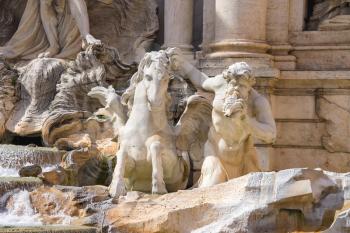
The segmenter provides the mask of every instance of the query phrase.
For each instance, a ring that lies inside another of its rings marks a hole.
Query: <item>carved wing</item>
[[[95,87],[91,89],[91,90],[88,94],[90,97],[98,99],[101,104],[105,107],[105,109],[111,110],[112,112],[116,113],[118,117],[124,121],[125,121],[126,117],[126,115],[124,107],[121,103],[121,97],[117,94],[112,86],[110,86],[107,88],[99,86],[100,87]]]
[[[201,96],[197,95],[192,95],[187,101],[187,105],[185,110],[176,126],[175,131],[177,135],[176,143],[177,149],[184,151],[188,151],[189,153],[195,168],[200,168],[202,161],[204,157],[204,145],[207,140],[210,127],[212,123],[211,115],[212,107],[209,101],[205,98]]]

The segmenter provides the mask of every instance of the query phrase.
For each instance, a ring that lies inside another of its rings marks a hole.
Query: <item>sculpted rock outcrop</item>
[[[107,212],[106,224],[112,224],[111,232],[179,232],[183,233],[190,232],[241,232],[282,232],[305,231],[318,231],[324,229],[331,225],[336,210],[341,208],[343,201],[343,193],[331,179],[321,171],[305,169],[291,169],[278,172],[260,173],[252,173],[212,187],[182,191],[157,197],[146,195],[136,200],[132,200],[121,203],[116,207]]]
[[[129,193],[124,197],[120,197],[117,204],[109,197],[107,187],[101,186],[77,187],[58,186],[50,187],[39,187],[30,193],[33,207],[44,223],[56,224],[64,221],[73,225],[85,225],[97,227],[111,233],[164,232],[179,232],[183,233],[192,232],[230,232],[235,233],[276,232],[346,232],[348,215],[346,212],[347,204],[343,205],[345,200],[349,200],[348,174],[338,174],[309,169],[290,169],[277,172],[252,173],[215,186],[181,191],[160,196],[140,193],[134,191]],[[334,218],[336,211],[343,207],[344,213],[339,214],[335,221]]]
[[[74,134],[81,134],[88,133],[94,140],[106,138],[108,133],[110,138],[114,137],[112,132],[104,129],[104,123],[87,120],[97,108],[102,107],[98,102],[89,98],[87,94],[92,87],[97,86],[108,86],[107,82],[112,83],[121,77],[125,82],[125,77],[133,74],[135,69],[135,65],[128,65],[121,62],[115,49],[102,46],[89,46],[87,50],[79,53],[75,61],[69,62],[60,59],[50,58],[41,58],[35,59],[19,70],[19,77],[16,82],[19,87],[18,97],[19,101],[15,103],[14,94],[14,87],[9,86],[16,80],[7,75],[3,76],[1,80],[8,80],[3,85],[9,89],[0,92],[6,94],[2,101],[6,101],[4,107],[1,107],[1,119],[5,118],[6,124],[6,129],[13,133],[24,136],[29,135],[42,135],[45,144],[52,145],[60,138],[67,138]]]
[[[33,206],[40,215],[43,223],[48,224],[53,224],[78,225],[85,224],[89,225],[94,224],[98,221],[98,215],[101,214],[101,223],[103,220],[103,201],[109,199],[108,194],[108,190],[103,186],[75,187],[56,186],[54,187],[41,187],[30,193]],[[101,210],[99,214],[94,215],[94,214]],[[112,206],[111,204],[106,206]],[[87,216],[91,216],[88,219]]]
[[[48,116],[50,103],[54,99],[56,92],[56,83],[59,82],[61,75],[65,69],[65,63],[63,60],[53,59],[36,59],[32,61],[19,72],[19,77],[17,81],[19,85],[19,93],[17,93],[19,100],[16,104],[6,124],[6,129],[13,133],[20,135],[31,135],[40,133],[44,122]]]
[[[59,145],[72,146],[67,143],[72,136],[76,138],[80,135],[89,134],[93,141],[106,138],[105,129],[99,130],[104,127],[103,123],[94,120],[86,121],[101,105],[96,101],[83,96],[94,86],[116,85],[119,93],[126,89],[128,81],[137,68],[132,63],[138,61],[150,47],[158,27],[158,18],[156,14],[157,5],[155,0],[95,0],[89,1],[79,0],[75,1],[61,0],[25,0],[0,0],[0,46],[0,56],[16,68],[15,70],[1,64],[0,109],[0,140],[6,139],[3,134],[7,131],[12,135],[43,137],[44,145],[54,145],[57,139],[61,139]],[[118,51],[110,47],[106,48],[100,41],[95,39],[92,34],[109,44],[117,47]],[[18,86],[17,95],[13,94]],[[107,138],[114,138],[111,133]],[[79,53],[82,49],[86,50]]]
[[[126,76],[131,76],[136,69],[135,65],[127,65],[120,61],[116,50],[112,48],[102,46],[90,46],[86,51],[79,53],[75,61],[62,73],[60,81],[57,86],[57,93],[50,104],[48,116],[42,126],[42,136],[46,145],[53,145],[59,138],[66,138],[74,134],[82,134],[87,133],[92,137],[92,141],[106,137],[103,132],[109,130],[105,130],[103,122],[92,121],[88,120],[97,109],[102,107],[98,101],[88,97],[87,94],[93,87],[100,86],[107,86],[107,80],[110,83]],[[108,136],[113,138],[113,135]]]
[[[0,62],[0,142],[5,139],[4,137],[5,131],[6,129],[5,124],[9,117],[18,99],[17,100],[18,95],[16,95],[17,83],[17,73],[5,64]]]

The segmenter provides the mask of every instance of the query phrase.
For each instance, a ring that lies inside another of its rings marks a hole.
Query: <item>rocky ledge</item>
[[[31,193],[33,204],[40,214],[48,219],[50,224],[54,224],[55,219],[49,217],[50,208],[42,201],[34,201],[38,199],[42,200],[41,195],[50,195],[50,201],[56,199],[54,210],[64,209],[66,214],[74,213],[74,225],[83,225],[94,226],[107,233],[166,232],[182,233],[191,232],[199,233],[210,232],[228,232],[232,233],[255,232],[344,232],[332,229],[347,229],[346,223],[348,219],[349,193],[349,174],[328,173],[321,170],[307,169],[290,169],[277,172],[252,173],[209,188],[196,188],[189,190],[185,190],[160,196],[134,192],[130,192],[125,196],[113,201],[109,198],[106,186],[72,187],[65,187],[59,186],[39,188]]]

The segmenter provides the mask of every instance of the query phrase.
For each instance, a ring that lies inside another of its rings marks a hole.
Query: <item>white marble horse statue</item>
[[[109,190],[111,196],[116,197],[126,194],[126,190],[132,190],[162,194],[186,188],[190,170],[190,158],[197,159],[203,158],[203,151],[211,122],[211,105],[205,98],[195,95],[190,97],[187,101],[187,106],[182,116],[174,127],[168,119],[168,109],[170,97],[168,93],[168,86],[172,76],[170,61],[171,50],[147,53],[141,61],[138,70],[131,79],[130,86],[121,97],[116,94],[114,88],[95,87],[90,91],[89,96],[97,98],[109,113],[114,122],[115,130],[120,146],[117,156],[117,163]]]

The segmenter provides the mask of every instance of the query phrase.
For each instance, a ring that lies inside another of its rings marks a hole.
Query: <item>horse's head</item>
[[[158,108],[164,105],[168,99],[168,91],[167,93],[170,78],[169,69],[169,60],[165,51],[160,51],[158,52],[152,52],[147,54],[145,58],[145,64],[142,71],[144,77],[142,82],[144,84],[147,96],[147,99],[151,108]]]

